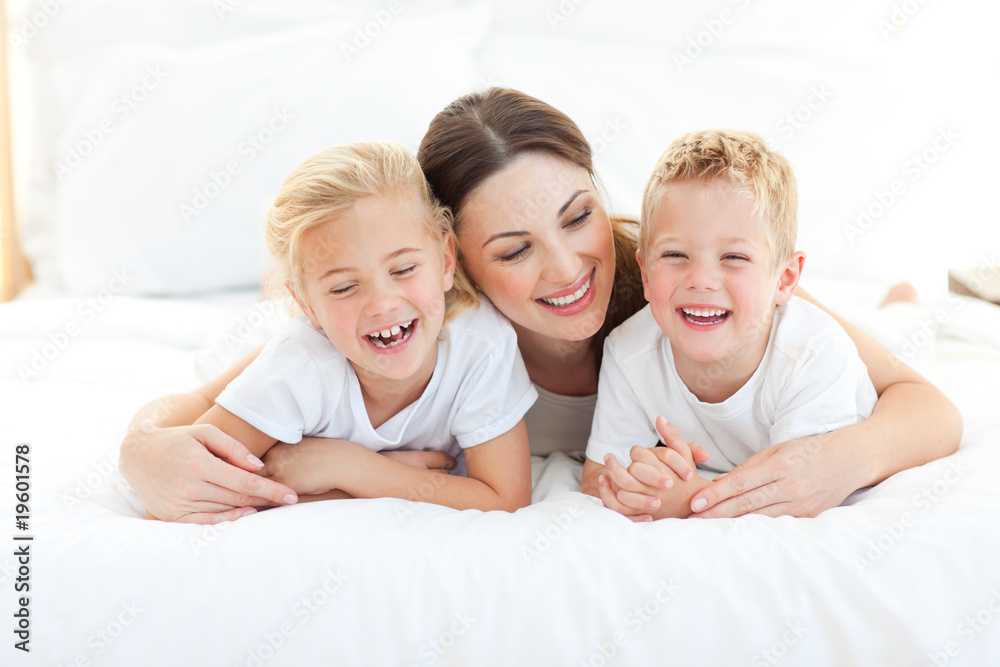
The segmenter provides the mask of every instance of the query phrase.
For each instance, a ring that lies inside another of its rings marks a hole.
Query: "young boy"
[[[618,494],[612,505],[627,514],[629,494],[653,495],[661,501],[651,518],[689,515],[691,497],[710,482],[697,477],[667,492],[638,483],[629,460],[648,458],[641,449],[630,452],[632,446],[655,447],[661,433],[668,440],[664,415],[686,441],[700,443],[708,458],[699,452],[698,461],[714,472],[726,472],[768,445],[830,431],[868,418],[878,397],[852,341],[838,324],[820,309],[793,295],[803,267],[804,253],[795,251],[797,203],[795,180],[788,162],[753,133],[722,130],[689,133],[673,142],[661,157],[644,191],[637,254],[648,306],[621,325],[606,340],[593,427],[587,448],[588,466],[606,465],[600,491],[607,505],[610,494]]]

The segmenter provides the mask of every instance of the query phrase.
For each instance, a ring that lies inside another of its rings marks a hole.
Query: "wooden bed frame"
[[[11,142],[7,52],[6,48],[0,50],[0,246],[2,273],[0,280],[0,301],[7,301],[13,298],[30,283],[32,278],[29,264],[22,253],[15,210]],[[7,36],[5,3],[0,0],[0,35]]]

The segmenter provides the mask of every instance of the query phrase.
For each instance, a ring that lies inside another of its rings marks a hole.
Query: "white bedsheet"
[[[562,455],[535,460],[535,503],[513,515],[463,511],[389,499],[326,502],[272,510],[219,527],[202,527],[143,521],[141,505],[117,472],[117,448],[133,411],[154,397],[195,385],[195,359],[204,342],[252,307],[252,295],[238,293],[204,300],[159,300],[118,297],[74,336],[37,377],[23,381],[17,369],[79,313],[77,300],[22,301],[0,306],[0,426],[7,453],[0,468],[0,514],[13,530],[13,446],[31,443],[31,654],[16,651],[9,631],[2,663],[45,665],[640,665],[988,665],[1000,663],[1000,419],[995,411],[1000,347],[951,332],[937,337],[934,349],[939,381],[966,416],[965,439],[958,454],[893,477],[815,519],[670,520],[637,526],[578,492],[579,464]],[[9,620],[14,611],[17,565],[11,547],[0,551],[0,605]],[[972,307],[985,327],[996,312]]]

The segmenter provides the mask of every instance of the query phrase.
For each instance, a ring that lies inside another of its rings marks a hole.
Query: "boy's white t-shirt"
[[[669,340],[655,322],[649,305],[614,330],[606,340],[600,376],[597,405],[586,454],[589,459],[601,464],[605,455],[610,452],[626,467],[630,462],[629,450],[634,444],[653,448],[660,439],[654,424],[660,414],[673,424],[686,441],[699,443],[711,457],[700,467],[719,472],[728,471],[768,445],[827,432],[868,418],[878,397],[852,340],[830,315],[796,296],[789,303],[776,308],[768,343],[762,361],[748,382],[733,395],[720,403],[703,403],[688,388],[677,374]]]
[[[462,449],[486,442],[511,430],[531,407],[537,395],[524,366],[511,324],[483,299],[478,309],[455,316],[448,324],[445,340],[438,341],[437,357],[431,380],[419,398],[377,428],[373,427],[366,411],[358,378],[347,358],[339,352],[321,330],[314,328],[303,314],[297,317],[263,348],[262,352],[216,399],[217,404],[278,441],[295,443],[307,436],[337,438],[354,442],[375,451],[398,449],[441,451],[456,457]]]

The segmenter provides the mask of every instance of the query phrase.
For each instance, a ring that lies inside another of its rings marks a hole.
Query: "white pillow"
[[[260,231],[266,206],[287,173],[304,158],[325,146],[359,140],[396,139],[415,150],[430,118],[454,98],[474,88],[479,80],[474,57],[490,21],[489,8],[479,5],[429,14],[399,3],[396,14],[377,6],[359,19],[313,24],[214,42],[206,38],[194,45],[167,38],[81,50],[50,63],[54,92],[68,118],[57,136],[51,168],[56,178],[55,231],[59,272],[69,293],[83,295],[102,290],[118,271],[130,276],[124,294],[184,293],[257,284],[269,262]]]

